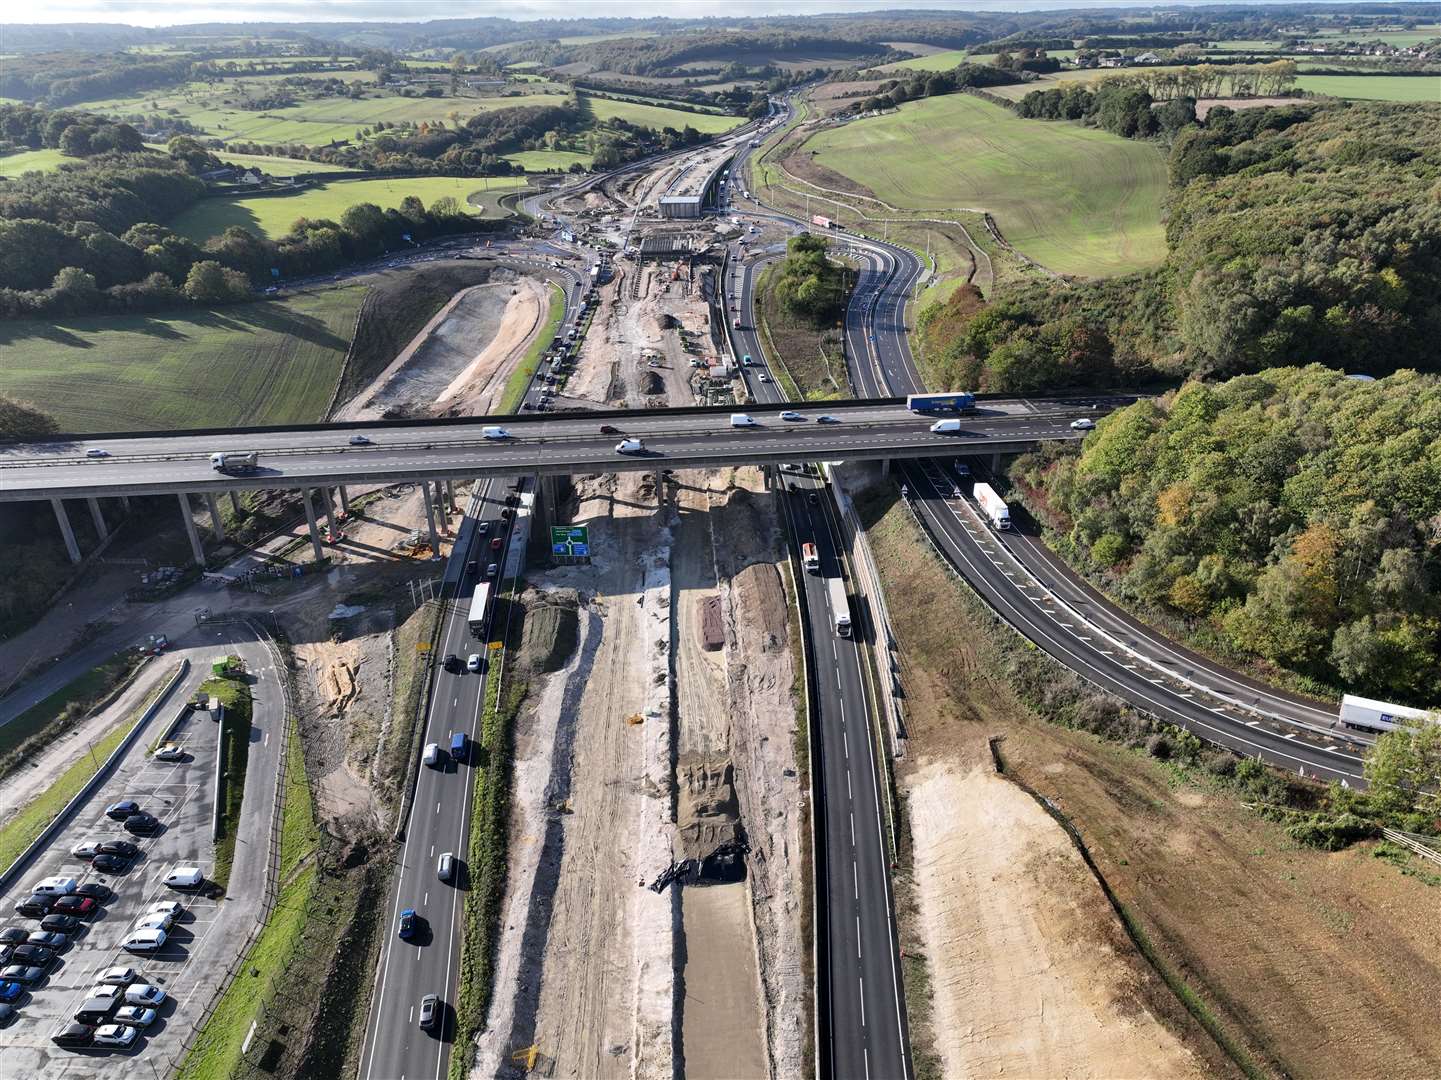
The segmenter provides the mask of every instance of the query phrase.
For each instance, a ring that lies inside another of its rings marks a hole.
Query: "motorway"
[[[799,582],[815,669],[807,674],[815,689],[816,778],[814,871],[818,901],[815,921],[819,947],[825,951],[818,968],[818,1076],[908,1078],[911,1074],[910,1052],[882,808],[881,783],[865,663],[860,643],[870,636],[859,604],[852,603],[853,638],[838,637],[825,579],[845,576],[845,535],[833,499],[818,473],[802,478],[786,472],[784,504],[793,545],[815,542],[820,559],[820,573],[803,573]],[[735,349],[766,364],[767,355],[756,330],[754,281],[765,257],[729,265],[724,297],[737,296],[743,328],[730,332]],[[785,400],[775,376],[760,382],[762,367],[741,369],[750,395],[761,403]],[[731,175],[739,177],[749,150],[740,155]]]
[[[1005,533],[994,531],[984,521],[943,458],[903,462],[899,473],[919,523],[945,560],[1003,619],[1065,666],[1102,689],[1163,720],[1188,729],[1207,740],[1307,776],[1365,787],[1360,758],[1370,739],[1337,726],[1334,708],[1265,686],[1188,651],[1141,624],[1084,583],[1043,546],[1024,512],[1012,513],[1017,528]],[[925,390],[914,361],[906,328],[906,307],[924,271],[921,260],[909,250],[844,232],[833,237],[854,247],[866,262],[844,320],[845,349],[854,392],[863,397],[908,394]]]
[[[419,765],[409,817],[404,824],[394,890],[387,911],[387,932],[378,963],[358,1075],[363,1080],[436,1080],[446,1074],[456,1032],[454,1007],[460,967],[465,895],[471,884],[467,863],[471,806],[488,664],[477,673],[445,671],[442,658],[453,652],[463,661],[472,653],[486,654],[485,643],[495,636],[488,627],[477,638],[467,625],[471,595],[490,561],[500,564],[499,582],[512,581],[524,569],[524,543],[510,543],[513,532],[503,528],[506,503],[524,484],[508,477],[478,480],[440,583],[444,607],[437,652],[429,657],[431,686],[422,740],[448,749],[453,732],[465,732],[471,748],[465,762],[447,758],[440,769]],[[421,1031],[416,1020],[421,998],[434,992],[443,1002],[441,1027],[433,1033]],[[413,908],[424,919],[422,935],[410,943],[398,938],[399,911]],[[578,290],[566,289],[566,309],[557,334],[561,339],[582,320]],[[460,864],[453,884],[442,883],[436,874],[439,855],[450,852]],[[538,400],[539,387],[534,379],[523,400],[534,407]],[[501,537],[501,550],[491,547]]]
[[[433,425],[341,424],[303,430],[121,436],[19,444],[0,447],[0,501],[63,497],[131,495],[385,482],[465,476],[494,477],[541,473],[648,471],[662,458],[669,467],[721,467],[737,464],[849,458],[892,458],[941,453],[948,446],[966,442],[977,453],[1023,448],[1039,440],[1079,438],[1068,425],[1080,417],[1097,417],[1131,399],[1085,395],[1058,399],[984,401],[963,418],[963,430],[951,435],[930,432],[936,417],[917,415],[896,402],[838,402],[804,409],[802,422],[781,420],[781,406],[754,409],[755,428],[733,428],[728,412],[705,409],[658,410],[640,415],[560,414],[455,419]],[[247,475],[221,474],[212,468],[208,456],[215,451],[258,451],[258,468]],[[619,454],[615,446],[620,434],[644,440],[643,454]],[[480,431],[484,425],[503,425],[511,438],[486,440]],[[364,446],[348,444],[358,434],[369,440]],[[103,450],[109,457],[87,458],[91,449]],[[825,413],[839,423],[814,422]]]

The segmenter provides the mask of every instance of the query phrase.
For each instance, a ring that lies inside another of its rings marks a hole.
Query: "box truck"
[[[827,578],[827,588],[833,620],[833,629],[838,636],[847,638],[851,637],[851,620],[848,599],[844,582],[840,577]]]
[[[815,573],[819,572],[820,567],[817,547],[814,543],[806,542],[802,546],[802,558],[804,569],[808,572]]]

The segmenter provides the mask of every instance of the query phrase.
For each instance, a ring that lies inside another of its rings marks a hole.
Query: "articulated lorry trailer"
[[[986,483],[975,483],[973,490],[973,494],[980,508],[994,529],[1008,531],[1011,527],[1009,509],[1005,501]]]
[[[851,637],[851,619],[848,599],[844,581],[838,577],[826,579],[828,594],[833,620],[833,629],[838,636],[847,638]]]
[[[1358,730],[1381,733],[1422,722],[1436,722],[1437,713],[1429,713],[1425,710],[1347,694],[1343,695],[1338,718],[1343,726]]]

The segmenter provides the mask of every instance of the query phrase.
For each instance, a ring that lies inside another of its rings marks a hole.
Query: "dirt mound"
[[[662,395],[665,391],[664,379],[656,372],[648,370],[641,375],[641,393],[648,395]]]
[[[673,315],[669,313],[663,312],[656,316],[656,324],[658,329],[662,331],[677,328],[681,325],[680,321]]]
[[[524,623],[521,655],[531,658],[534,670],[540,673],[560,671],[574,651],[578,638],[578,620],[579,598],[575,589],[559,589],[544,591],[532,588],[526,591],[521,598],[526,611]]]
[[[682,755],[677,765],[678,794],[677,811],[680,858],[704,859],[722,844],[740,839],[739,808],[734,786],[733,767],[727,758],[718,756]]]

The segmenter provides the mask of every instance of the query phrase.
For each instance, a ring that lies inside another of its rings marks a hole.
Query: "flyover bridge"
[[[346,485],[404,482],[448,484],[457,479],[714,467],[826,460],[882,460],[966,454],[1012,454],[1031,449],[1043,441],[1081,437],[1069,424],[1080,417],[1097,417],[1133,399],[1112,394],[1048,398],[979,397],[974,412],[960,414],[960,432],[939,435],[929,430],[937,417],[909,412],[902,398],[866,399],[798,407],[800,419],[783,420],[784,404],[535,414],[515,416],[304,425],[282,427],[65,436],[0,445],[0,502],[50,499],[73,560],[79,556],[62,500],[84,497],[99,522],[98,498],[174,494],[181,502],[197,561],[202,557],[190,510],[190,495],[201,494],[208,500],[214,530],[222,530],[216,495],[243,489],[302,489],[317,553],[321,548],[309,492],[320,489],[333,526],[334,489],[346,507]],[[235,476],[214,470],[209,455],[221,451],[258,453],[258,468]],[[644,451],[621,455],[615,447],[621,437],[642,440]],[[755,427],[733,427],[730,414],[741,410],[754,419]],[[507,439],[485,438],[487,427],[504,427]]]

